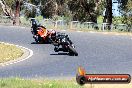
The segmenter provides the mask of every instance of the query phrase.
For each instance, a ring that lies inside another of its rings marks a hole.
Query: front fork
[[[68,46],[63,46],[60,48],[59,46],[61,45],[56,45],[54,49],[55,52],[61,51],[66,52],[68,52]]]
[[[38,36],[37,35],[33,35],[33,37],[38,44],[39,40],[38,42]]]
[[[56,52],[63,51],[62,48],[64,47],[60,48],[60,44],[55,44],[54,47],[55,45],[54,51]]]
[[[59,46],[55,46],[54,51],[57,52],[59,51]]]

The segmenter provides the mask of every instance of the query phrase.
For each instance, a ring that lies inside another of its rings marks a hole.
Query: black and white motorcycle
[[[78,54],[76,50],[75,51],[75,47],[72,42],[69,38],[69,36],[64,33],[57,33],[56,38],[56,39],[55,43],[53,43],[55,47],[54,50],[56,52],[62,51],[65,52],[69,52],[69,55],[73,56],[75,56],[73,55],[78,56]]]

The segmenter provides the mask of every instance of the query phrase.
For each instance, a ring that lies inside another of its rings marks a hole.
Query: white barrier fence
[[[68,29],[72,30],[76,30],[78,31],[82,30],[87,31],[93,30],[108,31],[119,31],[132,32],[132,25],[120,24],[112,24],[110,25],[107,23],[98,24],[93,22],[84,22],[82,23],[78,21],[65,22],[67,21],[61,20],[54,21],[51,19],[43,19],[43,20],[38,23],[40,23],[46,27],[46,28],[51,29],[55,29],[66,30],[70,30]],[[25,18],[21,18],[20,21],[20,25],[25,26],[29,26],[30,28],[31,24],[29,20],[27,21]],[[12,20],[10,18],[6,17],[0,17],[1,18],[0,23],[4,23],[4,24],[8,23],[12,23]]]

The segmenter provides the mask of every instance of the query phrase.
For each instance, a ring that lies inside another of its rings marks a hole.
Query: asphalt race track
[[[5,42],[11,43],[26,47],[32,50],[33,50],[34,53],[32,57],[24,61],[10,65],[2,67],[1,65],[0,70],[0,78],[7,77],[21,77],[26,78],[55,77],[75,77],[76,75],[77,70],[78,66],[82,66],[86,69],[87,73],[102,73],[100,74],[107,73],[123,73],[132,74],[132,37],[130,36],[111,35],[107,35],[96,33],[73,32],[67,32],[65,33],[69,34],[71,39],[75,45],[77,50],[79,54],[79,56],[69,56],[65,53],[61,52],[59,54],[54,52],[54,46],[49,44],[30,44],[35,41],[34,40],[30,31],[30,28],[25,28],[0,26],[0,41]]]

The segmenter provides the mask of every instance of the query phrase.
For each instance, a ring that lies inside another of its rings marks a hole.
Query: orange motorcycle
[[[34,36],[35,41],[38,43],[53,43],[51,42],[55,39],[53,39],[55,36],[56,31],[54,30],[50,30],[52,31],[47,30],[44,26],[39,26],[37,29],[37,34],[35,35]]]

